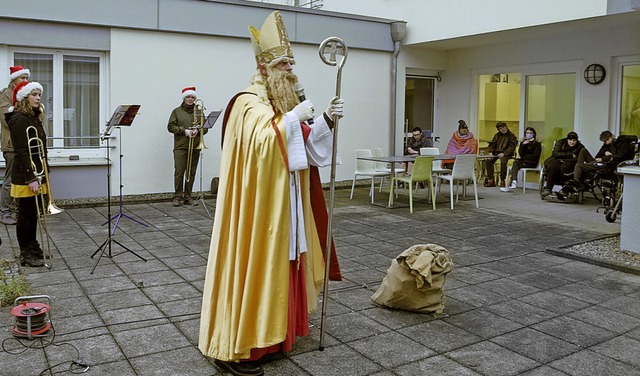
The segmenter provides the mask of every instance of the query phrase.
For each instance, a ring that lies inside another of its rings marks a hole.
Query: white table
[[[621,228],[621,249],[636,253],[640,253],[640,166],[636,165],[631,165],[617,168],[617,172],[624,175],[624,186],[622,207]]]
[[[356,159],[378,162],[390,163],[390,172],[392,177],[395,176],[395,163],[403,163],[414,162],[416,158],[421,155],[407,155],[405,156],[381,156],[377,157],[373,156],[369,157],[359,157]],[[432,157],[436,160],[455,160],[457,155],[453,154],[440,154],[436,155],[423,155],[426,157]],[[383,206],[390,208],[406,207],[409,205],[398,205],[394,203],[394,199],[391,197],[391,204],[386,204]],[[491,158],[491,157],[483,155],[476,155],[476,158]],[[373,205],[377,205],[375,202]]]

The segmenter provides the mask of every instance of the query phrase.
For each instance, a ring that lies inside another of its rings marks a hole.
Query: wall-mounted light
[[[606,71],[603,65],[597,64],[590,64],[584,71],[584,78],[587,83],[595,85],[601,83],[605,80],[606,76]]]

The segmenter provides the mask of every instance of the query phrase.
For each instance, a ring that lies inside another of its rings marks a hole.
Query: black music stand
[[[202,189],[203,169],[203,150],[201,149],[198,157],[200,174],[199,179],[199,191],[197,197],[192,204],[184,209],[180,214],[180,215],[195,206],[201,203],[210,219],[214,219],[213,218],[210,211],[205,201]],[[214,125],[222,112],[223,111],[212,111],[207,117],[202,127],[204,129],[211,129]],[[188,170],[186,174],[190,173]],[[200,136],[204,138],[204,135]]]
[[[113,128],[122,125],[131,125],[139,109],[140,105],[120,105],[116,110],[107,124],[107,126],[100,136],[100,140],[103,141],[106,139],[107,145],[107,187],[108,219],[106,223],[109,223],[108,237],[91,256],[92,259],[96,254],[101,253],[90,274],[93,274],[101,258],[104,256],[111,258],[123,253],[129,252],[146,262],[147,260],[138,254],[112,238],[111,223],[112,219],[111,212],[111,170],[110,147],[110,135]],[[112,256],[112,242],[126,250],[118,254]],[[120,196],[120,202],[122,202],[122,196]],[[104,251],[106,247],[107,252]]]
[[[114,234],[122,217],[127,218],[143,226],[148,227],[147,224],[128,215],[123,212],[123,200],[122,165],[123,167],[122,141],[121,126],[130,126],[138,112],[140,105],[120,105],[114,113],[104,133],[110,134],[113,127],[118,128],[119,134],[119,148],[120,152],[119,157],[120,158],[119,165],[119,212],[102,224],[103,226],[108,223],[111,229],[110,221],[115,220],[115,224],[114,224],[110,234]]]

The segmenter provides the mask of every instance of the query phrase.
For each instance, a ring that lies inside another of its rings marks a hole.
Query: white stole
[[[286,128],[287,152],[290,176],[290,225],[289,260],[297,260],[300,254],[308,251],[304,222],[304,214],[302,202],[299,171],[309,168],[309,164],[319,166],[325,166],[331,163],[333,140],[332,132],[324,120],[323,116],[319,116],[311,127],[311,131],[305,145],[301,126],[297,117],[285,114],[284,119]]]

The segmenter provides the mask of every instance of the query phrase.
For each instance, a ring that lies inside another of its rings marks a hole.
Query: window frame
[[[15,54],[39,54],[52,55],[53,59],[52,76],[53,94],[51,128],[53,134],[47,134],[48,138],[52,139],[52,147],[48,148],[49,158],[63,158],[67,159],[71,156],[77,156],[82,159],[91,158],[100,158],[105,156],[105,146],[100,143],[94,147],[64,147],[64,140],[57,137],[64,137],[64,95],[63,91],[64,85],[64,56],[78,56],[98,58],[99,92],[99,110],[98,119],[105,119],[105,113],[107,93],[107,53],[99,51],[66,49],[19,47],[9,47],[8,56],[9,65],[15,65]],[[105,129],[105,124],[99,124],[98,128],[101,132]],[[98,138],[100,134],[92,135]],[[35,74],[32,69],[31,76]]]
[[[623,76],[623,70],[625,66],[640,65],[640,55],[631,55],[629,56],[618,57],[614,58],[614,62],[611,66],[611,85],[612,95],[610,95],[611,100],[610,105],[611,110],[610,113],[610,123],[615,125],[612,131],[616,136],[622,133],[622,122],[623,120],[621,115],[623,103],[622,102]]]

